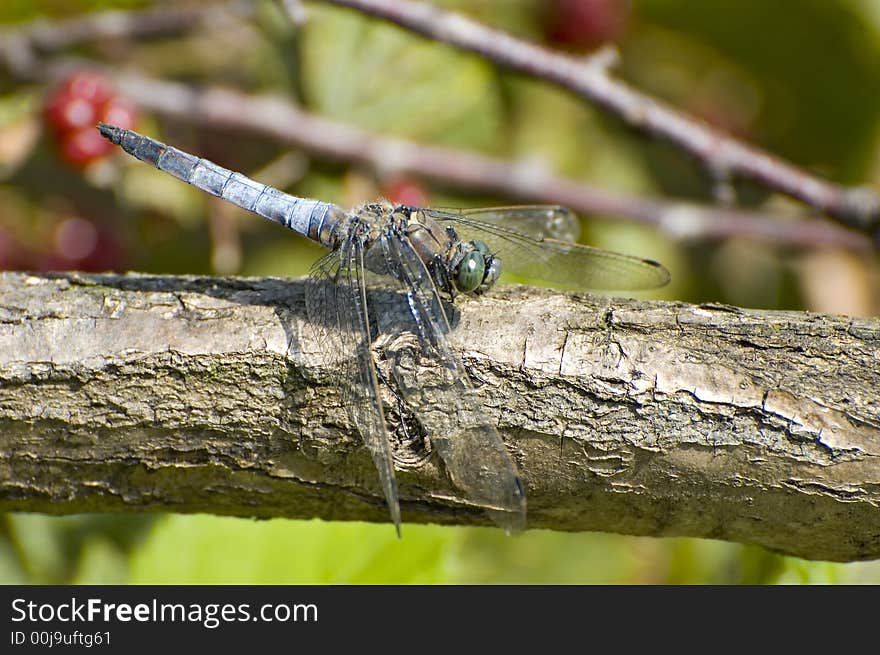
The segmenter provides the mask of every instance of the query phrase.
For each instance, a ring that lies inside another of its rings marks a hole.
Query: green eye
[[[482,253],[478,250],[473,250],[466,254],[458,266],[456,272],[455,285],[459,291],[467,293],[473,291],[479,287],[483,281],[485,274],[485,261]]]

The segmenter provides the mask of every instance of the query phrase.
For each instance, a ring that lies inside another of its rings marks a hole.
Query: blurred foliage
[[[152,4],[147,0],[5,0],[0,11],[0,21],[11,23],[25,21],[42,17],[59,18],[79,16],[86,12],[112,9],[117,10],[137,9],[146,7]]]
[[[876,31],[857,10],[857,4],[822,0],[776,0],[772,2],[743,2],[736,0],[718,0],[694,3],[688,0],[643,0],[638,3],[640,20],[645,22],[645,35],[657,34],[655,38],[679,42],[677,50],[692,63],[690,74],[697,76],[671,97],[678,101],[682,95],[719,94],[719,100],[735,102],[735,85],[748,86],[752,113],[750,135],[771,150],[840,181],[862,182],[865,168],[874,157],[877,113],[880,108],[880,76],[876,75],[880,49]],[[670,95],[641,75],[639,79],[657,93]],[[701,52],[709,54],[700,61],[694,56]]]
[[[0,582],[281,583],[838,583],[880,582],[880,564],[814,564],[747,546],[690,539],[656,539],[533,531],[512,539],[494,530],[405,525],[400,542],[389,525],[272,520],[262,522],[205,516],[48,516],[15,514],[0,521]],[[316,113],[378,133],[539,162],[558,174],[630,193],[709,199],[712,191],[704,172],[677,150],[634,133],[623,124],[550,85],[501,72],[483,60],[349,11],[309,2],[307,24],[294,28],[274,3],[260,0],[251,20],[218,23],[184,35],[126,44],[89,44],[75,48],[76,54],[166,79],[288,94]],[[876,176],[880,31],[880,10],[875,0],[601,0],[567,16],[578,0],[447,0],[440,3],[515,34],[579,53],[609,30],[621,49],[620,75],[642,90],[835,180],[864,183]],[[159,273],[305,274],[321,248],[226,206],[146,166],[126,158],[112,158],[83,170],[66,167],[56,158],[57,146],[41,124],[40,108],[47,89],[0,70],[0,267],[12,269],[134,269]],[[815,270],[865,287],[843,311],[855,314],[877,312],[876,264],[839,253],[815,267],[816,256],[733,239],[717,244],[675,244],[640,226],[590,216],[584,225],[588,242],[661,260],[673,270],[674,286],[652,296],[778,308],[822,309],[842,294],[817,291]],[[295,193],[348,205],[402,188],[382,172],[350,167],[283,150],[266,140],[145,116],[140,129]],[[152,8],[185,4],[142,0],[8,0],[0,4],[0,28],[36,19],[59,20],[102,9]],[[406,182],[439,206],[509,204],[509,199],[483,196],[414,180]],[[737,186],[742,203],[790,209],[786,202],[746,183]]]
[[[303,76],[306,102],[317,113],[376,132],[448,145],[463,146],[483,150],[497,148],[501,126],[500,94],[495,87],[492,68],[482,60],[424,40],[414,40],[410,34],[382,22],[364,21],[361,15],[350,11],[329,10],[316,6],[302,40]],[[391,80],[407,93],[389,93],[388,84]],[[454,99],[442,101],[454,89]]]

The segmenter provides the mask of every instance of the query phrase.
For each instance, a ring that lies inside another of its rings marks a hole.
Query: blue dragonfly
[[[348,414],[372,456],[398,535],[401,521],[392,445],[380,386],[388,385],[440,457],[453,484],[509,533],[525,527],[526,494],[515,463],[494,425],[489,421],[459,356],[450,343],[450,318],[447,305],[459,294],[485,294],[506,271],[561,288],[630,290],[663,287],[670,279],[668,271],[657,262],[575,243],[579,228],[570,210],[555,206],[527,206],[465,210],[444,210],[377,202],[346,210],[334,204],[294,196],[130,130],[101,123],[100,133],[131,155],[187,183],[310,238],[331,251],[313,265],[306,287],[306,312],[328,371],[334,371]],[[378,302],[379,295],[400,299],[398,303]],[[375,361],[379,350],[384,362]]]

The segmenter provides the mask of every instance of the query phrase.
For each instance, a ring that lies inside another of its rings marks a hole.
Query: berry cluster
[[[116,93],[110,80],[99,73],[85,70],[74,73],[51,91],[44,106],[44,121],[56,140],[61,159],[75,168],[82,168],[104,157],[115,149],[112,143],[101,137],[95,128],[98,122],[104,122],[131,129],[135,127],[137,114],[136,109],[130,101]]]
[[[396,177],[383,184],[380,189],[381,196],[390,202],[397,205],[405,205],[419,207],[430,205],[428,193],[424,187],[418,182],[408,177]]]
[[[0,225],[0,270],[26,270],[41,271],[74,270],[94,272],[113,270],[120,271],[128,267],[129,259],[122,236],[112,225],[93,221],[73,213],[41,222],[29,237],[24,230]]]
[[[592,49],[605,43],[616,41],[622,37],[627,28],[631,11],[629,0],[550,0],[544,7],[545,38],[552,43],[573,49]]]

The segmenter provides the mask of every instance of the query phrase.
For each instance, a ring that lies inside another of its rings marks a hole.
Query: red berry
[[[0,227],[0,270],[8,270],[25,269],[30,268],[31,255],[15,237],[9,232]]]
[[[98,242],[98,232],[93,223],[77,216],[73,216],[65,219],[56,227],[53,242],[55,254],[64,259],[72,261],[80,261],[92,255]]]
[[[66,134],[62,138],[59,153],[63,160],[74,167],[81,168],[103,157],[113,150],[113,145],[101,136],[99,132],[92,125]]]
[[[48,126],[57,133],[61,133],[82,128],[88,126],[92,126],[96,123],[98,116],[98,108],[87,100],[73,96],[69,91],[61,91],[52,98],[50,104],[46,105],[45,115]]]
[[[84,260],[81,266],[82,270],[97,271],[121,271],[130,266],[128,255],[121,236],[116,232],[106,228],[98,229],[98,241],[90,257]]]
[[[382,186],[381,192],[384,197],[394,204],[422,207],[429,205],[429,196],[425,189],[417,182],[411,179],[402,177],[390,181]]]
[[[127,129],[132,129],[136,126],[137,120],[137,109],[135,104],[126,98],[121,96],[115,96],[108,101],[102,108],[98,118],[100,122],[106,123]]]
[[[85,271],[93,271],[124,270],[128,264],[127,256],[120,236],[106,226],[96,225],[82,218],[71,218],[61,225],[56,232],[56,243],[67,249],[63,256],[67,267]]]
[[[103,107],[113,96],[112,86],[109,80],[102,75],[89,71],[82,71],[72,75],[49,93],[45,105],[44,117],[48,127],[58,134],[88,126],[94,126]]]
[[[550,0],[546,12],[545,33],[548,40],[576,48],[591,48],[620,38],[626,29],[630,11],[629,0]]]
[[[96,271],[121,270],[127,267],[127,258],[121,240],[118,235],[109,229],[79,216],[69,216],[56,225],[52,234],[48,250],[38,264],[39,270],[69,270]]]
[[[133,103],[115,94],[110,80],[102,74],[92,71],[81,71],[72,75],[52,91],[47,98],[43,117],[59,145],[60,156],[65,162],[76,167],[82,167],[106,155],[113,150],[112,145],[102,138],[95,129],[97,122],[106,122],[126,128],[135,128],[137,112]]]
[[[75,97],[81,98],[90,102],[97,106],[103,105],[113,96],[114,92],[112,83],[107,77],[100,73],[93,71],[86,70],[75,73],[67,79],[65,86]]]

